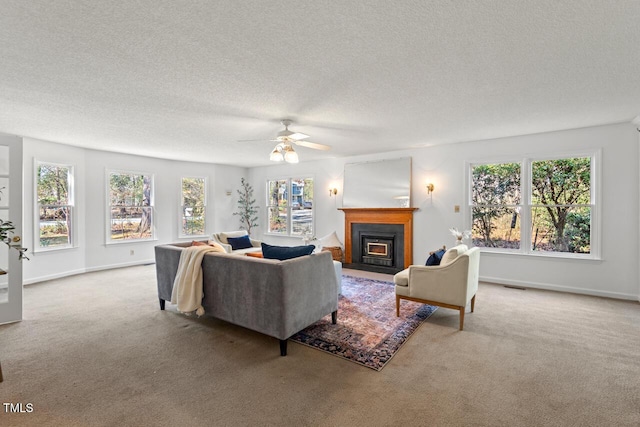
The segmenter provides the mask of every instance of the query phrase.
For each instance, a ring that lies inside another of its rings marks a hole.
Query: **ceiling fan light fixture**
[[[298,155],[295,151],[291,145],[286,145],[283,147],[284,155],[284,160],[288,163],[298,163],[299,161]]]
[[[270,155],[270,159],[271,161],[280,162],[284,160],[284,156],[282,152],[282,145],[278,144],[273,150]]]

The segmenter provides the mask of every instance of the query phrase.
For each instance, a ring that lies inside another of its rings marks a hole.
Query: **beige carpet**
[[[0,426],[237,426],[248,425],[395,426],[640,426],[640,303],[533,290],[517,290],[481,283],[475,313],[465,316],[465,331],[458,332],[458,311],[440,309],[422,325],[381,373],[290,341],[288,357],[279,357],[278,340],[210,318],[198,320],[157,308],[154,266],[143,266],[76,276],[25,287],[25,319],[21,323],[0,326],[0,355],[5,381],[0,384],[0,403],[33,403],[33,413],[7,414],[0,406]],[[387,280],[390,276],[369,275]]]

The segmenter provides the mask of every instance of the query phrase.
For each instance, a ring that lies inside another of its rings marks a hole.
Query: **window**
[[[34,246],[36,250],[46,250],[68,248],[74,246],[72,237],[74,209],[73,186],[73,166],[41,162],[36,162],[36,213],[37,219],[35,223],[37,228],[35,234],[39,238]]]
[[[108,171],[108,177],[109,211],[108,215],[109,221],[107,241],[111,243],[118,242],[140,240],[148,240],[154,238],[153,209],[153,176],[149,174],[114,171]]]
[[[516,163],[472,164],[470,168],[471,181],[470,202],[473,242],[476,246],[534,254],[561,254],[579,257],[598,257],[596,237],[594,190],[595,155],[545,159],[528,159]]]
[[[180,237],[193,236],[201,236],[205,235],[206,199],[206,179],[195,177],[183,177],[181,184],[181,210]]]
[[[268,233],[273,234],[289,236],[298,236],[311,235],[314,233],[313,226],[313,178],[288,178],[290,179],[271,180],[267,181]]]

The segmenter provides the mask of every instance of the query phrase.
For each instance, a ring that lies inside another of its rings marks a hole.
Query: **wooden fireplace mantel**
[[[405,268],[412,264],[413,260],[412,248],[413,246],[413,212],[419,208],[338,208],[345,213],[345,263],[349,264],[352,263],[352,224],[357,223],[380,224],[402,224],[404,227],[404,264]]]

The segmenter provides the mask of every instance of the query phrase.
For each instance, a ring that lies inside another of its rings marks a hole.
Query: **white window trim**
[[[292,195],[292,179],[312,179],[314,184],[314,196],[312,210],[313,210],[312,219],[312,229],[315,235],[316,225],[316,204],[315,189],[316,181],[315,176],[305,175],[296,176],[294,177],[288,175],[279,177],[266,178],[265,187],[265,197],[266,201],[265,218],[265,230],[264,234],[270,236],[276,236],[291,238],[301,238],[305,235],[292,234],[292,212],[293,210],[289,203],[287,209],[288,209],[287,222],[287,233],[275,233],[269,232],[269,210],[271,206],[269,198],[269,181],[280,181],[284,180],[287,181],[287,191],[289,195],[289,202]]]
[[[73,249],[77,247],[77,210],[75,202],[75,165],[56,162],[51,162],[38,159],[34,157],[33,181],[34,207],[34,219],[33,226],[34,230],[33,241],[33,253],[42,253]],[[50,247],[44,247],[40,246],[40,205],[38,199],[38,166],[42,164],[51,165],[62,167],[67,167],[69,170],[69,183],[68,181],[69,204],[64,206],[71,206],[71,216],[70,243],[65,245]]]
[[[105,175],[105,245],[115,245],[136,243],[153,241],[157,240],[156,233],[155,193],[155,174],[141,171],[105,168]],[[142,239],[114,240],[111,239],[110,185],[110,175],[113,173],[119,174],[142,175],[147,175],[151,177],[151,183],[150,206],[152,213],[152,219],[151,223],[152,229],[151,237]]]
[[[475,161],[471,160],[465,162],[465,198],[466,202],[463,206],[463,210],[465,229],[471,229],[472,225],[471,191],[472,183],[471,166],[476,165],[506,163],[519,163],[521,167],[521,185],[522,193],[521,202],[521,244],[519,249],[491,248],[481,247],[481,252],[549,258],[559,258],[583,260],[601,260],[601,236],[602,228],[600,211],[601,207],[600,195],[601,191],[601,166],[602,148],[594,150],[582,150],[554,153],[547,155],[530,155],[515,157],[483,159]],[[532,251],[527,244],[522,243],[531,241],[530,223],[531,197],[531,168],[534,161],[554,160],[581,157],[591,157],[591,227],[590,246],[591,252],[587,254],[579,254],[564,252]]]
[[[209,235],[207,231],[208,193],[209,184],[208,183],[208,177],[204,176],[181,176],[180,178],[179,197],[180,203],[178,215],[178,234],[179,238],[183,239],[190,238],[197,238],[208,237]],[[184,178],[193,179],[204,179],[204,206],[205,210],[204,221],[204,234],[184,234],[182,226],[182,214],[185,206],[182,203],[183,199],[182,188],[182,181]]]

